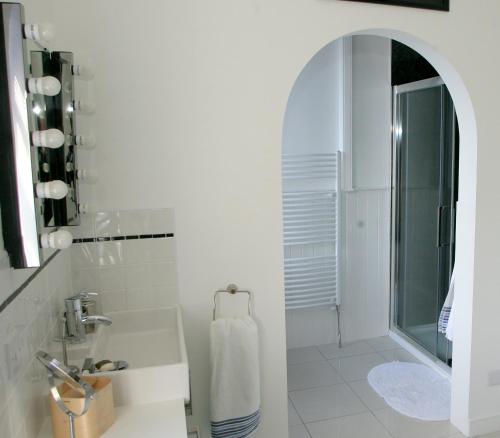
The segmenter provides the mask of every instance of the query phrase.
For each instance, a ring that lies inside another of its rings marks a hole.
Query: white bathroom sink
[[[127,406],[178,399],[184,399],[186,403],[190,400],[189,379],[189,368],[184,336],[181,309],[177,307],[144,310],[112,312],[106,315],[112,318],[112,326],[98,326],[95,334],[89,336],[84,346],[72,345],[69,354],[70,362],[81,365],[83,357],[91,357],[96,362],[104,359],[128,361],[129,369],[98,374],[110,376],[113,381],[114,402],[116,406]]]

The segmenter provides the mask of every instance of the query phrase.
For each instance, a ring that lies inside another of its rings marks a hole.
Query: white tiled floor
[[[382,363],[396,360],[418,362],[416,358],[404,350],[387,336],[347,344],[341,349],[335,344],[288,350],[289,430],[289,438],[457,438],[464,437],[448,422],[424,422],[401,415],[388,406],[371,388],[366,379],[369,371],[375,366]]]

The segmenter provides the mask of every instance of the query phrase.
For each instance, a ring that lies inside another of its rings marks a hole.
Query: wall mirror
[[[77,134],[75,126],[75,111],[83,111],[82,103],[75,99],[73,53],[65,51],[49,51],[44,43],[53,33],[50,27],[25,23],[23,6],[16,3],[0,3],[0,72],[0,77],[5,78],[0,85],[0,189],[1,219],[4,244],[13,268],[23,268],[38,267],[56,249],[64,249],[71,244],[72,238],[68,232],[56,231],[58,227],[79,224],[77,149],[76,144],[86,147],[83,136]]]

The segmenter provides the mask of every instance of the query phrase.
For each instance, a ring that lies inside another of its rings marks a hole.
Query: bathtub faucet
[[[82,309],[82,300],[88,299],[88,293],[81,293],[72,297],[65,299],[65,308],[67,331],[66,329],[67,339],[74,343],[81,343],[86,341],[86,334],[85,325],[92,324],[103,324],[108,326],[112,324],[112,320],[108,317],[97,315],[84,315]]]

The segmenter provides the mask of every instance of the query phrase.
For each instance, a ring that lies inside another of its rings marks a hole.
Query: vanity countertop
[[[115,407],[116,421],[101,438],[136,438],[140,437],[157,438],[163,438],[167,436],[170,438],[187,438],[187,431],[185,418],[184,399],[179,399],[154,403],[132,406]],[[48,417],[38,437],[39,438],[52,438],[51,421]]]

